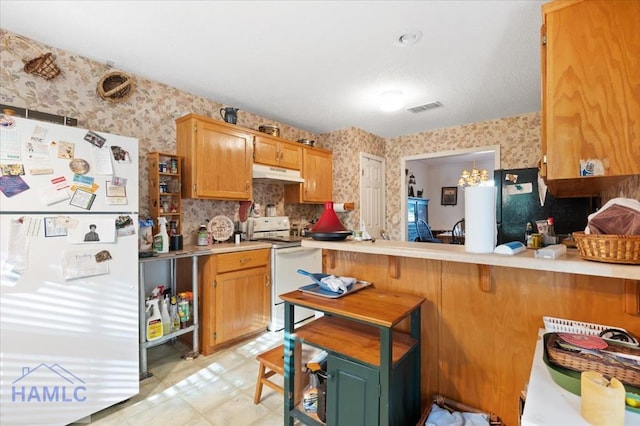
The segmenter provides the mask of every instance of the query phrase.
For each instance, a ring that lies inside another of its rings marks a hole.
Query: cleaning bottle
[[[178,314],[178,308],[177,303],[176,296],[171,296],[170,316],[172,324],[172,331],[178,331],[180,328],[180,318]]]
[[[165,217],[158,218],[158,222],[160,230],[154,237],[153,242],[153,248],[155,252],[162,253],[168,253],[169,249],[169,238],[167,230],[167,221]]]
[[[304,410],[308,413],[317,413],[318,409],[318,389],[319,381],[316,373],[310,373],[309,376],[310,381],[308,385],[303,389],[303,406]]]
[[[150,314],[146,321],[146,335],[147,341],[152,341],[157,339],[163,336],[163,329],[161,315],[158,304],[160,299],[155,298],[147,301],[147,311],[151,310]]]
[[[168,310],[169,299],[166,294],[164,298],[161,302],[161,309],[160,307],[162,325],[163,329],[163,335],[167,335],[171,333],[172,325]]]

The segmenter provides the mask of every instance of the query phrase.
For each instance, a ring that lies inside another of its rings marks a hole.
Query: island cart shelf
[[[295,418],[307,425],[324,425],[315,414],[309,414],[295,404],[294,395],[300,393],[293,386],[301,381],[296,380],[296,356],[300,356],[297,349],[303,343],[328,351],[327,367],[326,425],[394,425],[415,424],[420,416],[420,308],[425,299],[417,296],[378,290],[372,287],[337,299],[330,299],[306,293],[295,291],[280,295],[285,302],[285,424],[293,425]],[[326,315],[293,330],[294,310],[296,306],[304,307],[322,312]],[[406,318],[410,318],[410,333],[392,329]]]

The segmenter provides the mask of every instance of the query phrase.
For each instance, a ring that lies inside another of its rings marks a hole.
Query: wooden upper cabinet
[[[260,135],[256,135],[254,145],[254,162],[262,164],[296,170],[300,170],[302,165],[302,146],[296,143],[283,140],[273,137]]]
[[[304,147],[302,155],[302,176],[306,182],[299,184],[295,184],[285,185],[285,202],[294,203],[322,203],[333,200],[332,189],[332,152],[324,149],[309,147]]]
[[[183,196],[187,198],[197,198],[231,200],[250,200],[252,195],[252,173],[253,135],[235,126],[205,117],[190,114],[176,120],[177,132],[177,153],[184,158],[183,177]]]
[[[602,190],[623,178],[640,173],[640,39],[638,35],[640,20],[640,2],[620,0],[580,0],[565,2],[553,2],[542,5],[543,18],[541,59],[542,73],[542,154],[547,158],[542,170],[552,193],[557,196],[599,195]],[[605,172],[603,177],[581,177],[580,160],[601,160]]]

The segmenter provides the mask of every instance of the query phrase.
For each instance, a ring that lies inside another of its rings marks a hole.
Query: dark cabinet
[[[327,359],[327,371],[328,375],[327,386],[327,424],[358,426],[377,425],[379,420],[378,416],[379,412],[378,408],[379,400],[378,392],[379,378],[378,370],[356,362],[333,355],[329,355]],[[341,403],[341,401],[349,401],[349,404]]]
[[[417,229],[417,223],[420,218],[429,224],[428,215],[428,199],[413,197],[409,197],[407,203],[407,241],[415,241],[418,236]]]

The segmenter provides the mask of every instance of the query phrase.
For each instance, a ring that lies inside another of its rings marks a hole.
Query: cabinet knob
[[[242,264],[244,264],[252,260],[252,258],[250,257],[245,257],[247,258],[242,258],[238,261]]]

